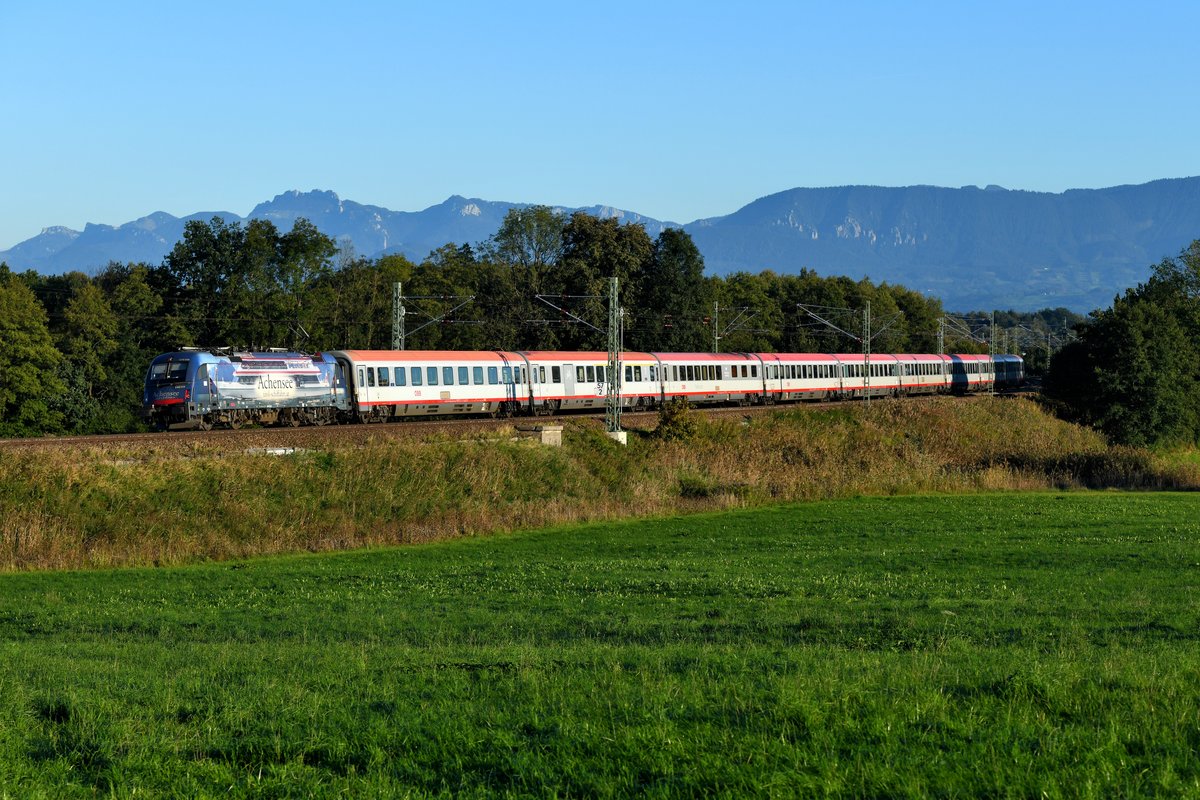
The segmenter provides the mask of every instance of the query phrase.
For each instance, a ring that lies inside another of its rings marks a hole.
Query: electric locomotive
[[[293,352],[234,352],[215,350],[185,350],[158,355],[151,363],[144,386],[143,415],[152,426],[160,430],[209,429],[216,425],[238,428],[245,424],[323,425],[333,422],[350,409],[343,369],[334,358],[320,353],[312,355]]]

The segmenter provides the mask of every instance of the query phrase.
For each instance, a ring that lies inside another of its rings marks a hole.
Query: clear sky
[[[286,189],[333,189],[344,198],[399,210],[419,210],[453,195],[574,206],[607,204],[678,222],[729,213],[763,195],[799,186],[972,184],[1054,192],[1200,174],[1200,66],[1194,52],[1200,2],[968,2],[623,2],[257,2],[153,3],[0,1],[0,250],[54,225],[120,224],[161,209],[176,215],[219,210],[242,214]]]

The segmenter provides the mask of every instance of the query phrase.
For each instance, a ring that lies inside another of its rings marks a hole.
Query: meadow
[[[503,432],[480,437],[360,438],[281,456],[238,447],[236,437],[146,447],[0,451],[0,571],[179,564],[277,554],[418,543],[570,523],[764,506],[791,501],[883,495],[1075,488],[1200,489],[1200,461],[1111,446],[1098,433],[1059,421],[1028,400],[980,397],[845,404],[829,408],[797,407],[766,415],[713,421],[685,414],[661,431],[635,431],[624,448],[603,437],[595,419],[569,422],[561,449],[542,447]]]
[[[843,499],[689,516],[603,523],[338,554],[296,555],[165,568],[13,573],[0,576],[0,797],[623,796],[670,797],[1106,797],[1200,796],[1200,495],[1186,493],[1004,492]]]

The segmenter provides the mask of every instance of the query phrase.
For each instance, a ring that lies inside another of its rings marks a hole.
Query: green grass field
[[[347,554],[301,556],[164,569],[0,575],[0,797],[309,796],[693,796],[1024,797],[1200,796],[1200,494],[1041,493],[853,499],[707,516],[598,525]]]

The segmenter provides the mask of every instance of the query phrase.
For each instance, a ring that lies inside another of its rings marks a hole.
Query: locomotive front
[[[201,417],[193,414],[195,407],[193,389],[196,375],[200,365],[215,361],[214,357],[206,353],[196,352],[173,352],[159,355],[152,360],[144,385],[142,416],[153,427],[160,430],[199,426]]]

